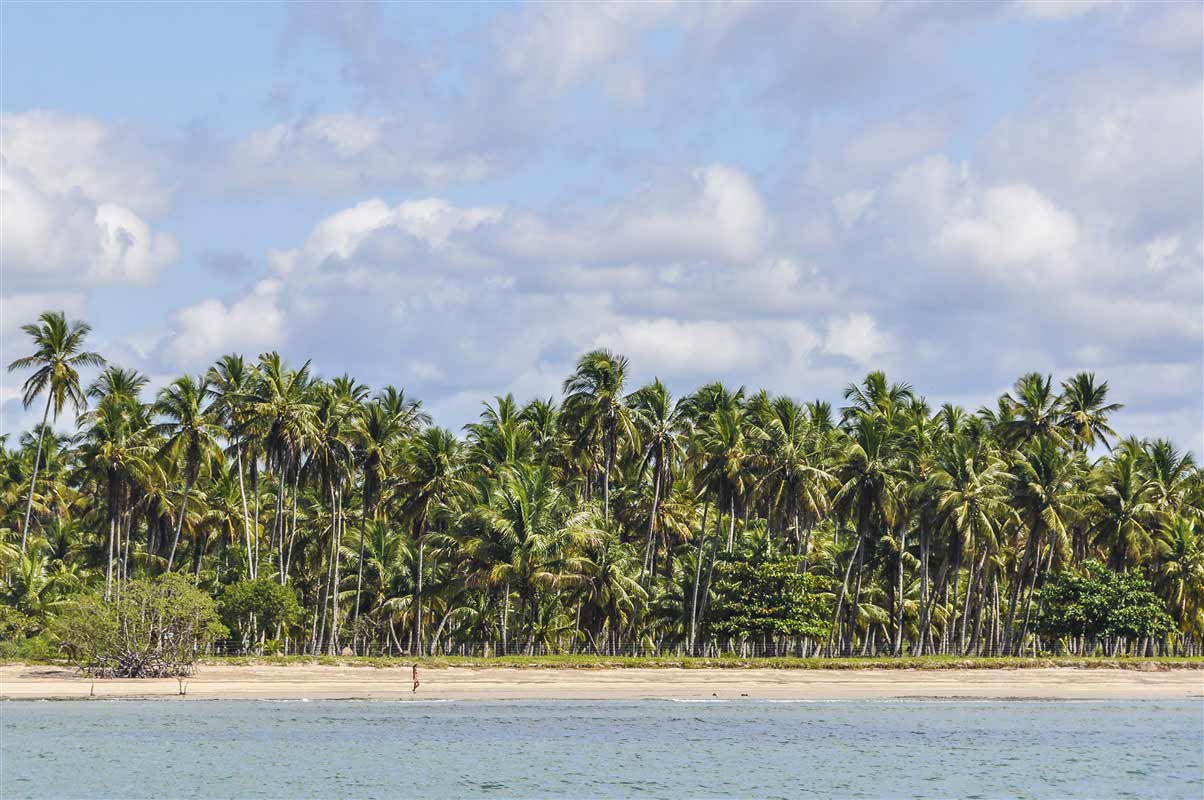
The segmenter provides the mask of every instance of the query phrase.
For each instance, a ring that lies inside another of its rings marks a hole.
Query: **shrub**
[[[87,674],[98,677],[177,677],[191,675],[203,648],[227,631],[220,622],[214,600],[179,574],[171,574],[154,581],[132,581],[122,586],[118,597],[106,603],[100,594],[88,595],[69,607],[55,622],[54,630],[66,655]]]
[[[223,622],[232,630],[237,631],[244,644],[256,637],[258,631],[273,633],[280,627],[287,630],[301,618],[302,609],[292,589],[266,577],[253,580],[243,581],[226,586],[220,595],[219,606]]]
[[[799,558],[791,556],[776,558],[755,557],[751,559],[731,557],[717,563],[718,576],[714,584],[715,598],[709,630],[721,636],[758,637],[819,637],[827,634],[814,591],[815,576],[800,574]]]
[[[1133,638],[1162,635],[1170,631],[1173,623],[1158,597],[1152,592],[1149,582],[1137,573],[1114,573],[1095,561],[1087,561],[1081,571],[1062,573],[1040,590],[1041,611],[1036,622],[1036,629],[1043,634],[1055,636],[1084,636],[1092,638],[1128,637]]]

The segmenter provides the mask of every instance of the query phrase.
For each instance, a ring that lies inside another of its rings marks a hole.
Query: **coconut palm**
[[[69,402],[78,414],[86,407],[86,398],[81,388],[78,370],[83,367],[98,367],[105,363],[100,354],[82,349],[92,327],[83,321],[68,322],[63,312],[48,312],[41,314],[39,322],[22,326],[21,330],[33,340],[36,349],[31,355],[16,359],[8,365],[8,371],[35,369],[22,386],[22,401],[24,408],[29,409],[40,394],[46,393],[46,400],[39,430],[38,441],[21,535],[20,552],[25,552],[33,504],[33,497],[41,461],[43,437],[51,410],[55,421]]]
[[[595,350],[581,357],[577,364],[575,373],[564,382],[564,410],[576,427],[583,447],[599,443],[605,459],[602,467],[603,519],[608,522],[610,511],[610,483],[619,447],[633,438],[632,414],[625,401],[624,389],[628,367],[628,360],[607,350]]]
[[[1062,384],[1060,427],[1069,432],[1072,438],[1072,446],[1079,450],[1091,450],[1097,443],[1109,448],[1108,437],[1117,435],[1107,422],[1108,416],[1124,408],[1123,404],[1107,402],[1108,385],[1106,381],[1097,384],[1094,373],[1080,372]]]
[[[183,473],[185,484],[184,492],[176,511],[176,528],[166,567],[167,572],[171,572],[185,518],[188,502],[202,469],[222,458],[220,439],[224,431],[209,413],[206,403],[211,392],[207,379],[186,376],[177,379],[159,392],[154,407],[155,412],[167,420],[154,426],[155,431],[166,439],[159,449],[158,455]]]

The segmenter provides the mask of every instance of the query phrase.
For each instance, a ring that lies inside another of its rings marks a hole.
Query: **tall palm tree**
[[[662,493],[667,493],[672,484],[674,466],[682,454],[680,435],[686,419],[668,389],[658,378],[652,383],[644,386],[628,397],[627,404],[633,411],[633,421],[644,449],[639,468],[641,472],[651,469],[653,477],[653,493],[643,560],[640,572],[640,582],[651,568],[654,536]]]
[[[1061,400],[1052,387],[1052,377],[1033,372],[1023,375],[1016,382],[1012,393],[1006,394],[1001,399],[1001,407],[1005,405],[1010,413],[1009,418],[999,422],[1004,440],[1015,446],[1023,446],[1038,438],[1046,437],[1063,446],[1066,440],[1062,426]]]
[[[1137,452],[1126,450],[1102,465],[1088,524],[1097,541],[1106,548],[1112,569],[1124,572],[1130,563],[1139,560],[1153,548],[1156,518],[1152,486],[1140,469]]]
[[[33,340],[36,349],[31,355],[16,359],[8,365],[8,372],[33,368],[34,372],[22,385],[22,400],[24,408],[29,409],[40,394],[46,392],[46,401],[39,431],[38,442],[21,536],[21,553],[25,552],[33,504],[33,495],[41,461],[43,436],[52,408],[55,422],[66,405],[70,402],[78,414],[86,407],[86,398],[81,388],[78,368],[102,366],[105,362],[99,354],[82,349],[92,327],[83,321],[68,322],[63,312],[48,312],[40,315],[39,322],[22,326],[22,330]]]
[[[563,407],[577,425],[583,440],[588,443],[600,442],[604,456],[602,471],[604,521],[609,521],[610,507],[610,480],[621,441],[631,441],[633,430],[631,414],[625,402],[624,389],[628,368],[628,359],[603,349],[587,353],[578,361],[575,373],[564,382],[563,390],[566,395]]]
[[[851,524],[857,535],[838,597],[828,640],[836,635],[842,621],[842,611],[854,565],[858,576],[851,607],[851,620],[857,621],[866,545],[893,529],[898,521],[900,472],[898,454],[901,442],[898,430],[887,416],[877,411],[856,411],[849,422],[850,428],[837,464],[833,472],[837,487],[833,499],[833,506],[837,515]],[[850,646],[853,631],[850,625]]]
[[[456,498],[469,492],[471,487],[463,477],[463,461],[460,443],[450,431],[436,427],[428,427],[408,442],[405,455],[406,473],[398,490],[405,499],[404,505],[414,520],[414,537],[418,547],[414,636],[415,647],[421,652],[423,646],[423,586],[426,534],[431,522],[440,512],[449,511]]]
[[[166,438],[158,454],[182,470],[185,482],[185,491],[177,509],[175,534],[167,562],[166,571],[171,571],[180,538],[189,499],[202,469],[211,463],[220,461],[222,456],[219,438],[224,431],[211,417],[205,404],[211,390],[206,379],[186,376],[177,379],[159,392],[154,410],[167,420],[155,426],[155,430]]]
[[[1014,464],[1014,494],[1011,501],[1019,516],[1026,535],[1024,553],[1014,572],[1011,598],[1005,632],[1005,648],[1010,649],[1015,642],[1023,642],[1028,627],[1029,613],[1039,578],[1059,553],[1069,550],[1070,528],[1082,516],[1081,507],[1086,496],[1080,480],[1086,467],[1082,454],[1071,453],[1062,448],[1052,436],[1037,436],[1023,451],[1017,454]],[[1014,636],[1018,603],[1026,578],[1028,582],[1024,619],[1019,637]]]
[[[1117,434],[1108,424],[1108,416],[1122,409],[1124,404],[1107,402],[1108,385],[1106,381],[1097,384],[1094,373],[1080,372],[1062,384],[1060,426],[1071,433],[1073,448],[1084,451],[1091,450],[1098,442],[1109,448],[1108,437]]]
[[[257,577],[257,566],[254,556],[253,542],[258,539],[258,519],[253,533],[244,474],[244,461],[253,459],[250,429],[253,420],[248,403],[254,384],[258,377],[255,370],[239,354],[227,354],[218,359],[206,374],[213,400],[211,408],[217,422],[225,427],[225,437],[228,444],[227,454],[233,453],[243,520],[243,535],[249,573],[252,579]]]

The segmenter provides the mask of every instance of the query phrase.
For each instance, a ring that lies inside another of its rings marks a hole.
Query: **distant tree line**
[[[1119,438],[1108,421],[1120,407],[1095,375],[1025,375],[990,408],[931,407],[912,387],[875,371],[846,389],[838,406],[712,382],[676,399],[660,380],[631,386],[627,359],[602,349],[582,355],[559,396],[520,404],[509,394],[483,403],[479,419],[458,433],[435,426],[418,401],[392,385],[373,390],[347,375],[324,379],[274,353],[223,356],[203,374],[178,377],[149,398],[147,377],[87,350],[89,326],[49,311],[24,328],[33,351],[8,367],[23,376],[23,403],[41,413],[39,425],[6,441],[0,455],[0,628],[9,649],[56,647],[54,620],[100,603],[126,603],[167,574],[184,576],[216,603],[214,612],[239,649],[338,653],[344,649],[435,654],[488,644],[492,652],[618,652],[633,648],[707,652],[757,644],[776,653],[968,654],[1028,651],[1191,652],[1204,636],[1204,483],[1192,456],[1164,439]]]

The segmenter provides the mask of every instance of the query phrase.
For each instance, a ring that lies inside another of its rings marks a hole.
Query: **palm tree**
[[[422,613],[425,540],[427,530],[433,519],[441,512],[449,510],[456,497],[467,493],[471,487],[462,477],[463,463],[460,444],[452,432],[436,427],[428,427],[409,442],[405,452],[406,474],[399,489],[406,499],[404,504],[414,520],[414,537],[418,547],[414,635],[415,646],[421,653],[423,645]]]
[[[210,388],[206,379],[186,376],[177,379],[159,392],[154,410],[168,420],[155,426],[155,430],[166,438],[158,455],[184,471],[185,489],[177,511],[175,534],[165,570],[171,572],[192,490],[204,466],[221,460],[221,449],[218,437],[223,434],[221,427],[212,419],[204,405],[210,394]]]
[[[1108,386],[1107,381],[1097,384],[1094,373],[1080,372],[1062,384],[1061,408],[1062,412],[1059,425],[1071,433],[1074,448],[1081,451],[1091,450],[1098,442],[1109,448],[1107,436],[1115,436],[1116,432],[1107,424],[1108,416],[1122,409],[1123,404],[1107,402]]]
[[[102,487],[109,532],[108,563],[106,570],[106,600],[111,592],[114,560],[121,558],[120,521],[123,510],[128,506],[136,486],[158,479],[159,473],[153,459],[154,451],[147,436],[147,422],[144,411],[135,398],[124,394],[111,393],[106,395],[96,409],[87,416],[88,427],[83,433],[79,451],[81,468],[98,487]]]
[[[211,408],[217,422],[225,427],[225,437],[229,445],[227,453],[233,452],[243,519],[244,545],[246,549],[247,563],[251,579],[257,578],[257,566],[254,556],[253,542],[258,540],[258,519],[253,534],[244,476],[244,453],[249,460],[253,459],[249,436],[252,419],[248,402],[254,384],[258,377],[254,368],[249,366],[240,354],[227,354],[219,359],[207,372],[206,377],[210,384],[213,401]]]
[[[851,619],[857,621],[866,544],[893,529],[898,521],[900,472],[898,462],[899,432],[882,412],[856,411],[850,419],[850,429],[837,465],[833,472],[837,487],[832,504],[838,517],[851,523],[857,535],[838,597],[829,636],[829,643],[838,631],[842,618],[842,611],[852,571],[856,564],[857,580],[851,607]],[[852,644],[853,626],[850,626],[848,646]]]
[[[1155,588],[1166,600],[1172,615],[1179,621],[1182,634],[1199,636],[1204,633],[1204,537],[1195,521],[1185,516],[1175,515],[1168,518],[1159,529],[1157,541],[1158,563],[1155,573]]]
[[[564,409],[578,427],[583,446],[601,442],[605,461],[602,469],[603,495],[603,520],[609,522],[610,504],[610,480],[621,439],[630,441],[634,432],[630,411],[625,402],[624,392],[628,363],[626,357],[614,355],[609,350],[595,350],[581,357],[577,364],[575,373],[564,382]]]
[[[1001,400],[1001,407],[1006,405],[1010,415],[1008,419],[999,422],[1004,440],[1016,446],[1023,446],[1038,438],[1047,437],[1060,445],[1065,444],[1064,430],[1061,426],[1061,401],[1052,388],[1052,378],[1038,373],[1027,373],[1016,381],[1013,394],[1005,394]]]
[[[1052,436],[1038,436],[1017,456],[1013,466],[1015,491],[1011,502],[1019,515],[1026,537],[1024,554],[1013,575],[1012,595],[1005,630],[1005,648],[1010,649],[1014,643],[1023,643],[1028,626],[1029,613],[1039,577],[1059,553],[1069,549],[1070,528],[1081,516],[1080,507],[1086,496],[1080,480],[1084,470],[1084,461],[1081,454],[1070,453],[1060,447]],[[1024,619],[1019,638],[1014,638],[1018,602],[1026,576],[1029,580]]]
[[[84,342],[92,327],[84,322],[68,322],[62,312],[45,312],[39,317],[40,323],[23,325],[22,330],[34,341],[35,351],[31,355],[15,360],[8,365],[8,372],[32,368],[36,370],[22,385],[22,400],[24,408],[29,409],[40,394],[46,392],[46,400],[40,428],[26,511],[21,533],[21,553],[25,551],[33,504],[33,495],[41,460],[43,436],[52,407],[55,421],[69,401],[78,413],[86,407],[86,398],[80,386],[78,368],[104,365],[104,359],[97,353],[83,350]]]
[[[833,479],[826,467],[825,436],[809,422],[805,409],[786,396],[773,400],[759,424],[763,446],[754,460],[758,463],[760,475],[758,487],[767,500],[769,513],[777,512],[781,519],[792,521],[792,530],[797,550],[807,564],[812,526],[829,511],[829,492]],[[803,535],[804,519],[806,531]]]
[[[972,594],[981,583],[983,571],[987,558],[998,549],[1001,529],[1008,521],[1012,513],[1007,504],[1007,488],[1011,479],[1006,464],[988,444],[954,439],[940,458],[929,483],[935,492],[938,524],[947,529],[953,544],[952,584],[954,589],[953,617],[955,630],[960,620],[959,647],[964,647],[965,626]],[[965,602],[959,613],[956,589],[963,553],[971,556],[971,569],[966,584]]]
[[[528,626],[527,649],[533,644],[535,612],[540,591],[581,585],[584,581],[585,561],[572,554],[583,545],[598,540],[603,533],[591,523],[589,512],[572,510],[547,467],[521,466],[505,470],[491,495],[473,509],[473,515],[479,522],[479,529],[496,542],[495,547],[500,556],[491,570],[491,582],[517,591]]]
[[[653,560],[653,543],[662,492],[671,487],[674,465],[682,454],[680,434],[686,421],[678,405],[673,403],[672,395],[659,379],[654,379],[653,383],[643,387],[628,397],[627,404],[632,409],[634,426],[639,433],[644,451],[639,468],[641,473],[650,468],[653,474],[653,493],[643,560],[640,572],[640,582],[651,568]]]
[[[1153,488],[1139,467],[1138,453],[1131,450],[1124,450],[1101,467],[1098,487],[1095,491],[1093,507],[1089,515],[1089,526],[1097,541],[1108,550],[1111,568],[1125,573],[1130,562],[1139,560],[1154,547],[1155,506],[1153,502]]]

